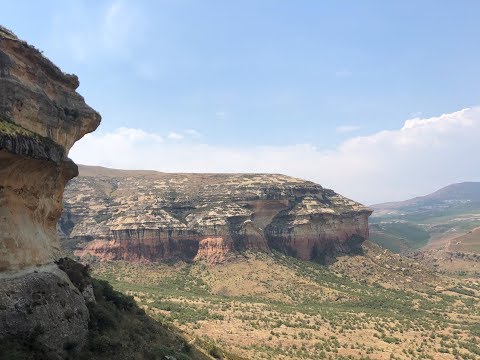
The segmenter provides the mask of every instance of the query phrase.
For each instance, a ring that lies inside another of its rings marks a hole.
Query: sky
[[[428,193],[454,182],[480,181],[480,172],[474,160],[480,152],[480,27],[478,21],[480,2],[475,0],[403,1],[217,0],[144,0],[74,0],[14,1],[0,0],[0,23],[38,48],[64,71],[77,74],[81,84],[78,91],[103,116],[102,124],[95,133],[86,136],[73,147],[69,155],[78,163],[130,169],[152,169],[171,172],[274,172],[309,179],[366,204],[405,199]]]

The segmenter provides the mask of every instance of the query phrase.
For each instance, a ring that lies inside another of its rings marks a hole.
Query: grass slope
[[[460,210],[458,209],[447,213],[435,214],[431,213],[422,215],[421,214],[397,215],[379,216],[371,218],[370,225],[370,240],[394,252],[400,252],[406,250],[418,250],[428,244],[431,239],[436,240],[449,237],[459,236],[469,232],[480,226],[480,209],[474,209],[470,212],[466,209]]]
[[[120,262],[95,264],[95,274],[111,282],[115,288],[132,295],[147,312],[162,322],[179,327],[198,342],[212,344],[249,359],[477,359],[480,355],[480,326],[480,283],[475,280],[464,280],[461,284],[452,279],[441,279],[413,262],[368,243],[363,256],[341,258],[329,268],[314,263],[301,261],[278,253],[268,254],[249,254],[223,265],[211,266],[202,263],[170,265],[136,264]]]
[[[477,228],[468,232],[464,235],[454,238],[450,243],[449,250],[454,251],[465,253],[473,253],[480,254],[480,228]]]
[[[370,240],[394,252],[400,252],[403,250],[416,250],[426,245],[431,236],[428,232],[418,225],[406,222],[383,222],[370,225]]]

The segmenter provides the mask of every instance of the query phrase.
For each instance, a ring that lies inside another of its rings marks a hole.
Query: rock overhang
[[[66,274],[53,263],[61,256],[56,224],[62,212],[62,196],[66,182],[78,174],[78,168],[68,157],[68,152],[73,143],[87,133],[96,129],[100,122],[100,115],[86,104],[83,98],[75,91],[79,85],[78,78],[74,75],[65,74],[39,51],[16,37],[11,31],[0,26],[0,338],[30,338],[39,329],[43,329],[37,340],[48,352],[48,359],[67,358],[66,349],[77,350],[84,344],[88,328],[89,313],[83,295],[72,283]]]
[[[5,28],[0,28],[0,92],[2,96],[0,103],[0,115],[2,120],[11,122],[43,137],[48,138],[64,148],[66,157],[72,145],[86,134],[93,131],[99,126],[101,119],[100,114],[87,105],[82,96],[75,91],[79,85],[77,76],[64,73],[37,49],[18,38]]]

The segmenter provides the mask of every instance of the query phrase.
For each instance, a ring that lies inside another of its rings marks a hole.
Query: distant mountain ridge
[[[476,267],[480,268],[480,231],[474,231],[480,227],[480,182],[463,182],[449,185],[425,196],[413,198],[405,201],[384,203],[370,206],[374,211],[370,219],[370,240],[392,251],[411,255],[425,259],[447,271],[476,271]]]
[[[480,182],[475,182],[464,182],[448,185],[430,194],[423,196],[418,196],[408,200],[382,203],[380,204],[375,204],[370,206],[373,210],[378,212],[388,210],[407,210],[412,207],[427,206],[448,202],[480,202]]]

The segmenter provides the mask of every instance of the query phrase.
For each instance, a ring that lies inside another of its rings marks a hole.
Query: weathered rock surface
[[[0,339],[7,337],[28,338],[36,334],[39,342],[51,352],[49,359],[66,357],[65,348],[74,351],[83,345],[86,333],[89,314],[82,294],[53,262],[61,255],[56,227],[62,210],[62,196],[66,182],[78,174],[77,166],[66,156],[74,142],[99,125],[100,116],[84,102],[83,98],[75,91],[79,84],[76,76],[65,74],[33,47],[18,39],[12,32],[0,27]]]
[[[81,176],[69,183],[65,193],[64,210],[60,223],[60,231],[66,235],[65,243],[79,256],[93,256],[105,260],[149,261],[170,260],[205,260],[214,263],[224,261],[230,254],[246,250],[267,251],[275,249],[305,260],[327,261],[337,255],[360,251],[362,241],[368,238],[368,220],[371,210],[315,183],[282,175],[266,174],[172,174],[149,171],[127,171],[83,166],[79,166]]]
[[[40,52],[25,42],[20,40],[13,34],[3,28],[0,31],[1,42],[0,61],[0,90],[2,94],[2,100],[0,104],[0,112],[6,121],[10,121],[45,138],[49,138],[59,145],[67,152],[78,139],[97,128],[100,121],[100,115],[86,104],[82,96],[75,92],[79,85],[77,76],[64,73]]]
[[[71,282],[66,274],[55,265],[46,265],[29,271],[0,276],[0,338],[11,337],[27,337],[36,334],[39,342],[45,345],[49,351],[49,359],[62,358],[64,348],[79,348],[83,346],[88,329],[87,325],[89,317],[89,313],[82,294]]]
[[[213,264],[220,263],[224,262],[227,258],[233,251],[233,243],[231,240],[220,237],[208,237],[199,241],[198,251],[194,259],[195,260],[205,260]]]
[[[0,271],[24,268],[30,266],[51,263],[59,253],[59,245],[56,230],[57,220],[61,213],[62,196],[65,183],[78,173],[76,167],[67,157],[68,151],[73,143],[87,133],[92,131],[99,125],[100,117],[95,111],[86,105],[83,99],[75,90],[79,84],[76,76],[64,74],[38,51],[5,29],[0,28]]]

